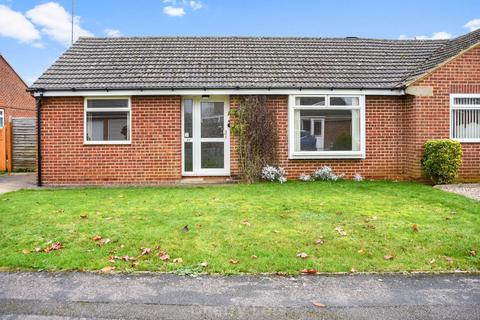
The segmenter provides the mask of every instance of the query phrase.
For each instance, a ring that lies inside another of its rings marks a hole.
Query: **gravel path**
[[[438,185],[434,187],[436,188],[445,191],[459,194],[476,200],[480,201],[480,183],[470,183],[468,184],[458,184],[442,185]]]

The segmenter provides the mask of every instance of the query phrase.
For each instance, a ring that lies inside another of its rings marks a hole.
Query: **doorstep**
[[[181,184],[190,185],[199,185],[218,184],[225,184],[234,183],[238,182],[230,177],[217,177],[211,176],[213,177],[182,177],[182,178],[179,183]]]

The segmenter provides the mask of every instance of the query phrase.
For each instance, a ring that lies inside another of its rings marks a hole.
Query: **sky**
[[[455,37],[480,28],[480,0],[404,0],[400,1],[374,0],[188,0],[74,0],[74,38],[81,36],[113,37],[124,36],[265,36],[361,37],[391,39],[442,39]],[[71,44],[71,18],[72,0],[0,0],[0,52],[28,84],[33,83]]]

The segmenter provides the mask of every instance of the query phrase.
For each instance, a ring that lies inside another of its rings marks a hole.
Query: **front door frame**
[[[181,127],[182,155],[182,176],[230,176],[230,140],[229,117],[229,96],[217,95],[212,95],[207,97],[203,96],[182,96],[181,111],[181,117],[182,123]],[[220,169],[201,169],[201,141],[206,142],[210,139],[215,141],[222,138],[201,138],[201,102],[224,102],[224,168]],[[192,124],[193,138],[186,138],[184,134],[184,100],[192,100],[193,104],[193,110]],[[185,140],[188,139],[193,142],[193,171],[189,172],[185,172]]]

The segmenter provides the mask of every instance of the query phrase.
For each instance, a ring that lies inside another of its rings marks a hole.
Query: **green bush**
[[[436,184],[445,184],[453,182],[457,175],[462,162],[462,150],[461,145],[459,142],[447,139],[434,139],[432,140],[428,140],[424,145],[424,155],[422,161],[422,169],[426,177],[433,181]]]
[[[352,148],[352,137],[350,133],[345,131],[342,131],[337,137],[333,144],[333,146],[332,150],[351,150]]]

